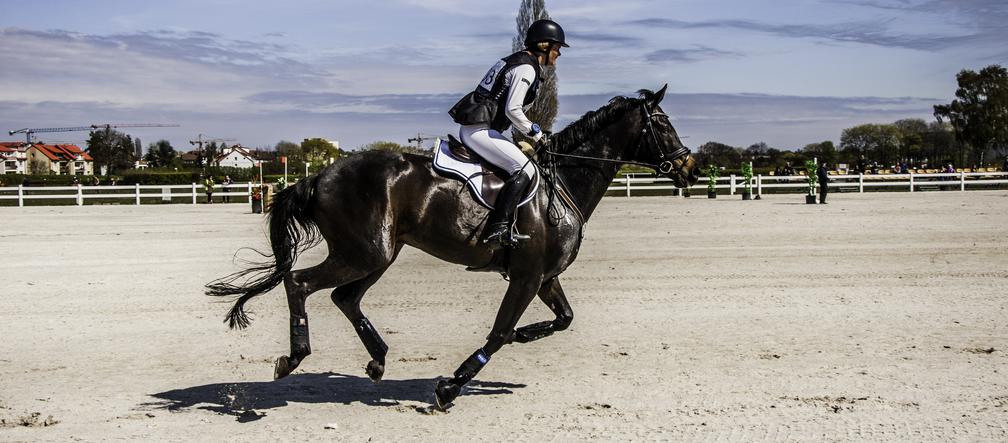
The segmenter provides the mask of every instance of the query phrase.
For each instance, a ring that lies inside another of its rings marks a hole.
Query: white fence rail
[[[162,202],[174,202],[178,198],[195,205],[205,193],[202,185],[194,183],[186,185],[86,186],[82,185],[47,187],[0,187],[0,201],[16,200],[18,206],[23,206],[27,200],[71,200],[77,205],[83,205],[89,200],[122,200],[139,206],[144,198],[150,203],[152,198]],[[971,188],[1008,185],[1008,172],[960,172],[956,173],[912,174],[875,174],[836,175],[830,176],[829,189],[835,191],[864,192],[868,188],[886,188],[911,192],[932,189],[965,191]],[[671,191],[673,195],[681,195],[682,190],[676,187],[670,179],[647,174],[630,174],[616,178],[608,188],[608,192],[617,192],[630,197],[635,192]],[[807,188],[806,176],[759,176],[752,177],[751,188],[753,194],[762,195],[767,190],[803,193]],[[250,198],[253,187],[252,183],[214,186],[214,196]],[[744,189],[744,180],[734,175],[717,178],[715,189],[722,193],[726,188],[729,195],[734,195]],[[692,192],[704,192],[707,187],[707,179],[702,179],[690,188]]]
[[[15,187],[0,187],[0,200],[17,200],[17,206],[24,206],[26,200],[72,200],[78,205],[84,205],[87,200],[127,200],[140,206],[142,199],[156,199],[162,202],[171,202],[175,199],[184,199],[192,204],[197,204],[199,195],[205,195],[205,187],[194,183],[187,185],[145,185],[103,186],[86,186],[82,185],[43,187],[26,187],[22,185]],[[213,186],[213,196],[250,198],[253,187],[252,183]]]
[[[888,188],[910,192],[933,189],[966,191],[970,187],[1008,185],[1008,172],[959,172],[953,173],[909,174],[878,174],[831,175],[829,186],[831,191],[848,191],[865,192],[865,188]],[[660,190],[672,190],[675,195],[681,195],[681,189],[676,188],[671,179],[655,176],[651,174],[628,174],[628,176],[616,178],[608,188],[608,192],[618,192],[629,197],[634,192],[642,192]],[[753,177],[750,184],[753,195],[763,195],[764,189],[769,190],[803,193],[807,190],[807,176],[765,176],[759,175]],[[734,195],[744,189],[744,179],[733,175],[716,179],[716,190],[728,190],[728,195]],[[691,192],[701,192],[707,190],[707,178],[703,178],[690,188]]]

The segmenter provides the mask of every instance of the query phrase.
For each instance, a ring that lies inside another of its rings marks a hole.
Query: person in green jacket
[[[204,182],[204,190],[206,194],[207,198],[207,204],[213,204],[212,197],[215,183],[212,176],[207,176]]]

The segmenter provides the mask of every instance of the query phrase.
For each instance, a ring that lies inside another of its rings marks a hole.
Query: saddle
[[[457,179],[467,184],[473,198],[479,203],[489,209],[493,209],[500,191],[504,184],[507,174],[495,166],[484,160],[477,154],[453,136],[449,135],[447,140],[438,139],[435,144],[433,162],[433,168],[438,174],[448,178]],[[519,203],[519,207],[531,201],[537,192],[540,174],[536,174],[526,194]]]

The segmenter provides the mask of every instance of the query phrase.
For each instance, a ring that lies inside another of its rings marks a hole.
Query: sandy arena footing
[[[494,274],[468,272],[409,248],[364,299],[363,307],[390,347],[384,381],[374,385],[362,370],[369,357],[347,321],[322,292],[308,299],[314,353],[288,379],[272,382],[273,360],[288,351],[287,303],[279,288],[248,303],[255,321],[244,331],[229,331],[221,320],[231,304],[202,295],[202,284],[240,268],[231,257],[241,247],[265,248],[264,220],[245,205],[100,206],[0,208],[4,257],[0,272],[0,441],[137,440],[218,441],[282,440],[293,441],[647,440],[1006,441],[1008,427],[1008,191],[833,194],[829,205],[805,205],[803,195],[770,195],[761,200],[655,197],[605,198],[588,226],[580,257],[561,278],[576,317],[570,329],[534,343],[506,346],[446,413],[431,410],[435,378],[448,375],[485,340],[506,284]],[[535,300],[521,324],[553,318],[548,310]],[[304,264],[322,259],[321,247],[304,255]]]

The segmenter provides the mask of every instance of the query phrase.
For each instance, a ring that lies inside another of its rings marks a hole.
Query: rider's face
[[[551,45],[547,58],[547,65],[551,66],[555,65],[557,60],[561,54],[560,50],[561,46],[559,44]]]

